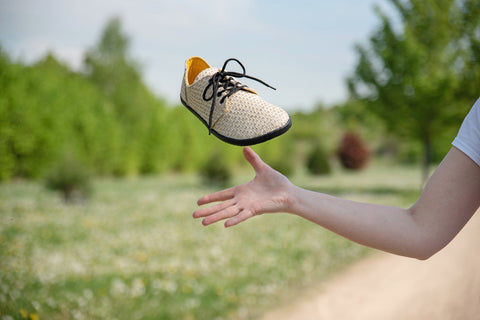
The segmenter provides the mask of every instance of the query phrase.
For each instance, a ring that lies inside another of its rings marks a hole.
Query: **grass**
[[[126,180],[104,179],[95,181],[93,198],[84,203],[66,206],[57,194],[47,191],[40,183],[22,181],[0,184],[0,319],[254,319],[267,310],[294,297],[298,290],[322,279],[368,253],[367,249],[350,242],[300,218],[284,214],[266,215],[252,219],[234,228],[224,229],[221,224],[205,227],[191,217],[197,197],[217,190],[202,186],[200,179],[191,175],[171,175]],[[293,182],[311,189],[358,200],[407,207],[418,197],[419,172],[410,168],[376,166],[359,173],[336,171],[328,177],[313,177],[301,174],[293,178]],[[244,182],[253,176],[249,174],[235,177],[235,183]]]

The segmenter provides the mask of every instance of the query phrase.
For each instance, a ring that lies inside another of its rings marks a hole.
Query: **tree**
[[[116,173],[120,175],[127,174],[148,173],[158,171],[166,167],[160,164],[165,161],[160,151],[164,140],[160,139],[166,132],[165,125],[166,121],[153,123],[164,118],[159,114],[165,109],[164,102],[156,98],[145,85],[142,80],[139,64],[130,57],[130,38],[123,30],[120,18],[114,17],[108,21],[97,44],[86,53],[85,60],[86,73],[90,80],[98,86],[108,100],[112,102],[116,118],[122,125],[119,139],[122,145],[118,154],[112,155],[116,160]]]
[[[120,18],[114,17],[107,22],[105,27],[97,44],[92,48],[87,51],[84,60],[87,74],[92,81],[97,84],[104,94],[114,102],[118,115],[129,120],[127,122],[132,122],[132,117],[139,113],[131,106],[135,101],[137,92],[143,88],[139,64],[132,59],[129,54],[130,46],[130,40],[128,36],[122,29],[122,24]]]
[[[479,97],[480,79],[480,64],[478,63],[480,60],[480,2],[476,0],[463,0],[459,5],[461,14],[459,18],[460,22],[460,27],[461,37],[458,42],[457,46],[461,52],[459,64],[462,70],[462,78],[459,87],[458,97],[470,101]]]
[[[387,129],[405,139],[420,141],[423,147],[423,181],[428,177],[428,170],[431,160],[433,140],[447,129],[458,125],[470,104],[466,104],[459,97],[459,87],[464,77],[465,57],[469,55],[457,45],[460,41],[469,43],[463,47],[471,45],[466,34],[466,30],[472,30],[471,26],[466,27],[471,20],[468,16],[472,11],[464,6],[468,3],[475,7],[474,1],[437,0],[390,0],[400,19],[398,25],[377,7],[376,11],[381,23],[370,39],[368,46],[357,45],[357,50],[359,58],[354,74],[347,82],[353,96],[368,103],[368,109],[382,119]]]
[[[108,109],[109,104],[102,100],[103,96],[96,87],[82,75],[71,71],[68,66],[59,62],[51,52],[32,65],[26,66],[19,62],[11,61],[8,56],[0,51],[0,131],[0,181],[14,176],[37,178],[42,176],[67,147],[78,155],[78,161],[90,168],[95,168],[94,173],[108,173],[111,166],[109,156],[115,148],[111,138],[119,128]]]

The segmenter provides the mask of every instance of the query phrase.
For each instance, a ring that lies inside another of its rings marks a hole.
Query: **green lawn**
[[[205,227],[191,217],[197,198],[216,189],[202,186],[199,179],[192,175],[170,175],[166,176],[121,180],[111,179],[95,180],[93,197],[84,204],[65,205],[57,194],[45,190],[41,184],[23,181],[0,184],[0,319],[103,319],[254,319],[266,310],[294,297],[298,290],[324,278],[367,253],[367,249],[347,241],[313,224],[294,216],[280,214],[257,217],[231,229],[224,229],[222,224]],[[337,172],[327,177],[311,177],[300,174],[291,180],[299,185],[352,199],[407,207],[418,197],[419,171],[410,168],[373,166],[361,173]],[[235,182],[244,182],[252,177],[251,172],[236,177]]]

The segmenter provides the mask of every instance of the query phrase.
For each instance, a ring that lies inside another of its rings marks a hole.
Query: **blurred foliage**
[[[332,170],[331,167],[328,153],[325,150],[320,144],[317,144],[315,148],[311,152],[307,160],[307,168],[309,172],[315,175],[321,175],[330,174]]]
[[[85,62],[87,78],[94,83],[105,99],[112,103],[114,118],[122,129],[117,136],[121,145],[117,152],[115,167],[115,173],[122,175],[136,174],[140,172],[144,173],[159,172],[163,170],[162,159],[165,155],[159,150],[165,150],[164,141],[161,137],[165,135],[166,128],[165,119],[162,115],[166,108],[164,103],[153,95],[145,85],[142,80],[139,64],[129,56],[129,47],[130,41],[127,35],[123,33],[120,19],[115,17],[108,22],[98,43],[86,53]]]
[[[116,133],[121,129],[111,116],[110,104],[104,100],[94,85],[81,75],[71,72],[68,68],[57,61],[52,55],[48,55],[33,66],[25,66],[15,63],[4,63],[9,60],[4,53],[0,53],[0,59],[2,64],[0,101],[1,127],[2,132],[0,143],[1,156],[0,165],[0,177],[4,179],[14,176],[38,177],[58,158],[67,145],[79,154],[83,162],[96,169],[97,173],[104,173],[112,166],[111,155],[118,147],[115,140]]]
[[[224,187],[228,185],[231,179],[232,174],[231,173],[228,164],[225,159],[218,150],[214,150],[209,156],[207,160],[204,164],[200,171],[200,174],[203,180],[207,184],[217,186]]]
[[[433,0],[389,0],[397,12],[397,17],[389,17],[377,7],[376,11],[381,23],[371,37],[368,45],[358,45],[357,50],[359,58],[354,74],[348,81],[352,95],[366,103],[367,109],[380,118],[388,131],[408,141],[417,141],[421,143],[423,151],[424,177],[428,175],[428,166],[434,159],[434,148],[439,146],[434,142],[446,136],[451,140],[466,113],[478,96],[478,90],[480,83],[480,69],[478,65],[480,54],[480,14],[480,2],[471,0],[456,1],[452,0],[439,1]],[[442,151],[438,156],[442,157],[449,147],[445,147]]]
[[[15,177],[40,178],[62,157],[63,150],[71,150],[92,174],[125,176],[143,174],[155,174],[170,171],[200,172],[211,159],[212,152],[223,159],[229,171],[240,165],[246,165],[239,147],[229,145],[207,134],[206,127],[183,106],[168,106],[164,100],[154,95],[142,80],[142,66],[130,55],[130,36],[124,32],[119,17],[108,21],[97,42],[85,53],[83,72],[74,72],[50,53],[31,65],[12,60],[0,47],[0,158],[0,181]],[[464,115],[477,97],[480,84],[480,4],[474,0],[450,1],[391,0],[399,19],[393,20],[377,8],[380,24],[366,45],[357,46],[359,59],[355,70],[348,82],[351,96],[347,101],[334,106],[317,105],[309,111],[291,113],[293,125],[287,134],[253,147],[261,157],[275,169],[287,175],[294,174],[296,169],[309,166],[309,159],[320,147],[328,158],[336,152],[343,132],[358,132],[368,143],[368,148],[377,155],[405,162],[416,162],[423,158],[425,164],[439,161],[447,151]]]
[[[77,199],[84,199],[90,195],[92,191],[92,189],[89,172],[79,160],[70,152],[65,152],[54,165],[47,174],[46,179],[46,184],[47,188],[56,191],[60,191],[62,194],[65,202],[69,203]]]
[[[295,167],[295,163],[296,147],[294,143],[293,137],[289,132],[276,138],[263,143],[259,145],[254,146],[254,150],[261,156],[263,160],[276,170],[287,176],[293,175]],[[293,130],[293,126],[292,128],[289,130]]]
[[[232,151],[238,149],[216,140],[188,111],[181,107],[169,107],[162,99],[155,97],[142,81],[139,65],[129,55],[129,37],[123,33],[119,18],[114,18],[108,22],[97,44],[86,53],[84,73],[74,72],[57,60],[53,54],[49,54],[32,65],[12,61],[6,53],[0,49],[0,135],[0,181],[14,177],[37,178],[44,176],[52,165],[58,162],[64,150],[71,150],[82,164],[95,175],[116,175],[121,176],[164,172],[169,170],[186,171],[199,170],[211,151],[218,148],[230,166],[238,164],[242,158],[241,153]]]

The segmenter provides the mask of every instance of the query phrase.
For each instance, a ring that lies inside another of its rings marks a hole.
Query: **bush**
[[[331,173],[331,168],[328,154],[323,147],[318,143],[313,149],[308,156],[307,161],[307,168],[310,173],[316,175],[325,175]]]
[[[72,154],[66,153],[60,159],[52,168],[46,177],[46,187],[52,190],[61,192],[63,196],[64,201],[68,203],[76,199],[84,199],[91,194],[92,188],[91,190],[90,176],[88,171],[81,162],[76,159]]]
[[[229,184],[231,177],[231,172],[228,166],[224,156],[218,151],[213,151],[208,158],[200,170],[200,174],[205,183],[212,185],[219,186],[225,186]]]
[[[366,166],[370,158],[370,152],[366,145],[363,141],[359,135],[353,132],[348,132],[342,137],[340,144],[337,154],[343,167],[347,169],[358,170]]]

